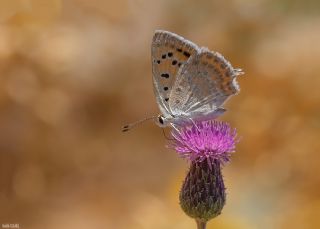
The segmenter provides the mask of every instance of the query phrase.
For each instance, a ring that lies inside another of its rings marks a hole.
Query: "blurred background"
[[[155,29],[164,29],[177,33],[198,44],[220,52],[236,67],[243,68],[246,74],[238,80],[242,91],[224,106],[229,110],[221,119],[230,122],[242,138],[230,163],[223,170],[228,193],[227,202],[222,214],[208,224],[208,228],[232,229],[271,228],[320,228],[320,76],[320,2],[316,0],[230,0],[226,1],[158,0],[120,0],[116,1],[98,0],[0,0],[0,224],[19,224],[20,228],[41,229],[85,229],[89,228],[134,229],[194,229],[196,224],[181,211],[178,201],[179,190],[189,165],[174,152],[164,146],[168,143],[161,130],[151,122],[127,133],[120,133],[122,125],[159,112],[153,93],[150,54],[150,44]]]

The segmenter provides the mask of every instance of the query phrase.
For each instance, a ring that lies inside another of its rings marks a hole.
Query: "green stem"
[[[198,229],[206,229],[206,222],[201,221],[197,219],[196,218],[197,228]]]

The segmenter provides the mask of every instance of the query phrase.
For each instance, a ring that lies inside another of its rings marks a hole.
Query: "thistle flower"
[[[235,151],[235,145],[237,142],[236,130],[230,128],[229,124],[223,122],[215,121],[205,121],[203,122],[196,122],[193,126],[189,126],[178,129],[173,129],[172,133],[171,133],[174,139],[174,142],[172,146],[181,156],[188,159],[189,161],[193,162],[197,161],[201,162],[206,159],[210,161],[216,159],[222,163],[230,161],[230,154]]]
[[[173,129],[171,133],[174,139],[171,146],[183,157],[190,161],[190,168],[184,181],[180,193],[180,204],[185,213],[196,220],[198,228],[205,228],[206,222],[220,214],[225,203],[226,197],[225,188],[221,171],[221,166],[230,160],[231,153],[235,151],[235,145],[238,141],[235,129],[231,129],[227,123],[216,121],[204,121],[202,122],[197,122],[192,126],[183,127],[179,129]]]

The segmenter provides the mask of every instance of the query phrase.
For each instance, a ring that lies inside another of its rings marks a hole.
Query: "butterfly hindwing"
[[[189,59],[197,54],[200,50],[196,45],[189,41],[175,34],[165,31],[156,31],[153,38],[151,50],[152,60],[152,67],[154,90],[159,107],[162,113],[166,116],[170,115],[172,113],[170,109],[169,104],[170,94],[173,86],[176,80],[178,71]]]
[[[216,52],[212,52],[205,48],[201,48],[201,52],[190,59],[188,61],[180,70],[170,95],[171,101],[169,101],[169,106],[173,114],[176,115],[192,116],[192,114],[205,114],[219,108],[231,96],[235,94],[240,90],[236,81],[236,77],[239,73],[239,71],[235,70],[227,60],[220,54]]]

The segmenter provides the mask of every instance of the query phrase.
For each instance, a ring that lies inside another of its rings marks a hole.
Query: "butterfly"
[[[151,117],[159,127],[188,125],[198,121],[203,121],[215,119],[226,111],[222,106],[228,98],[238,93],[240,89],[236,79],[237,76],[243,74],[243,70],[233,68],[229,62],[219,53],[210,51],[208,48],[198,46],[192,42],[178,35],[171,32],[161,30],[157,30],[153,37],[151,47],[153,82],[153,86],[155,95],[161,114],[156,117]],[[123,131],[127,131],[133,126],[141,121],[123,127]]]

